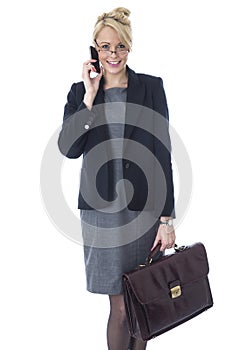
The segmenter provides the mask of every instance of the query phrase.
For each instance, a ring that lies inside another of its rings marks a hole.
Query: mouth
[[[112,67],[118,67],[120,65],[121,61],[107,61],[108,64]]]

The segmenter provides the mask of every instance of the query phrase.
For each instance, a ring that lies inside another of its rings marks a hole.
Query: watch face
[[[168,225],[171,226],[173,225],[173,220],[171,219],[169,220],[168,221]]]

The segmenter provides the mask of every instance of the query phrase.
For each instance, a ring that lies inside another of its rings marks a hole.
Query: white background
[[[57,230],[47,215],[41,199],[40,188],[40,166],[44,150],[51,136],[61,123],[66,96],[72,83],[81,80],[82,62],[89,58],[88,47],[91,43],[92,28],[98,15],[117,6],[124,6],[130,8],[135,43],[128,64],[136,71],[163,77],[167,96],[171,122],[181,137],[191,158],[194,182],[191,203],[182,224],[177,228],[177,244],[188,244],[201,240],[207,248],[210,266],[209,277],[215,303],[213,308],[189,322],[151,341],[147,349],[165,349],[171,346],[188,349],[220,347],[228,349],[232,339],[229,318],[232,313],[232,248],[232,140],[232,46],[232,18],[229,1],[202,0],[190,1],[180,0],[146,1],[87,1],[67,0],[9,1],[1,6],[1,139],[1,200],[0,289],[1,349],[59,350],[86,349],[105,350],[106,346],[105,334],[109,308],[107,296],[95,295],[86,292],[82,247],[68,239]],[[64,187],[69,204],[76,213],[78,173],[79,161],[65,161],[67,181]]]

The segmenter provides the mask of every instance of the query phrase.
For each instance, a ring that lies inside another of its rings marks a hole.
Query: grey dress
[[[126,202],[123,187],[119,187],[118,200],[104,210],[80,210],[80,214],[84,247],[84,256],[86,275],[87,290],[94,293],[113,295],[122,294],[122,274],[135,268],[140,264],[144,263],[147,256],[153,244],[158,228],[158,222],[153,216],[153,212],[146,213],[153,218],[154,224],[143,236],[137,234],[143,231],[142,223],[139,216],[141,212],[129,210],[126,206]],[[112,153],[114,160],[114,170],[113,175],[115,184],[121,179],[123,179],[122,162],[119,156],[122,152],[125,116],[125,105],[127,93],[127,89],[123,88],[113,88],[105,90],[105,112],[111,140],[115,140],[112,145]],[[121,227],[130,222],[131,226],[131,236],[128,243],[118,242],[103,248],[95,244],[101,233],[101,229],[114,228],[114,235],[122,235]],[[135,233],[135,239],[132,239],[132,233]],[[110,102],[119,102],[113,104]],[[88,240],[88,244],[84,243]]]

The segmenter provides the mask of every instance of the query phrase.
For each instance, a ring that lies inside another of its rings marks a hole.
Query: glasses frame
[[[111,56],[114,52],[115,54],[121,56],[119,55],[125,56],[129,53],[129,49],[121,50],[123,51],[111,50],[105,50],[101,49],[96,40],[94,40],[94,41],[96,45],[99,49],[98,48],[98,52],[101,52],[106,55]]]

